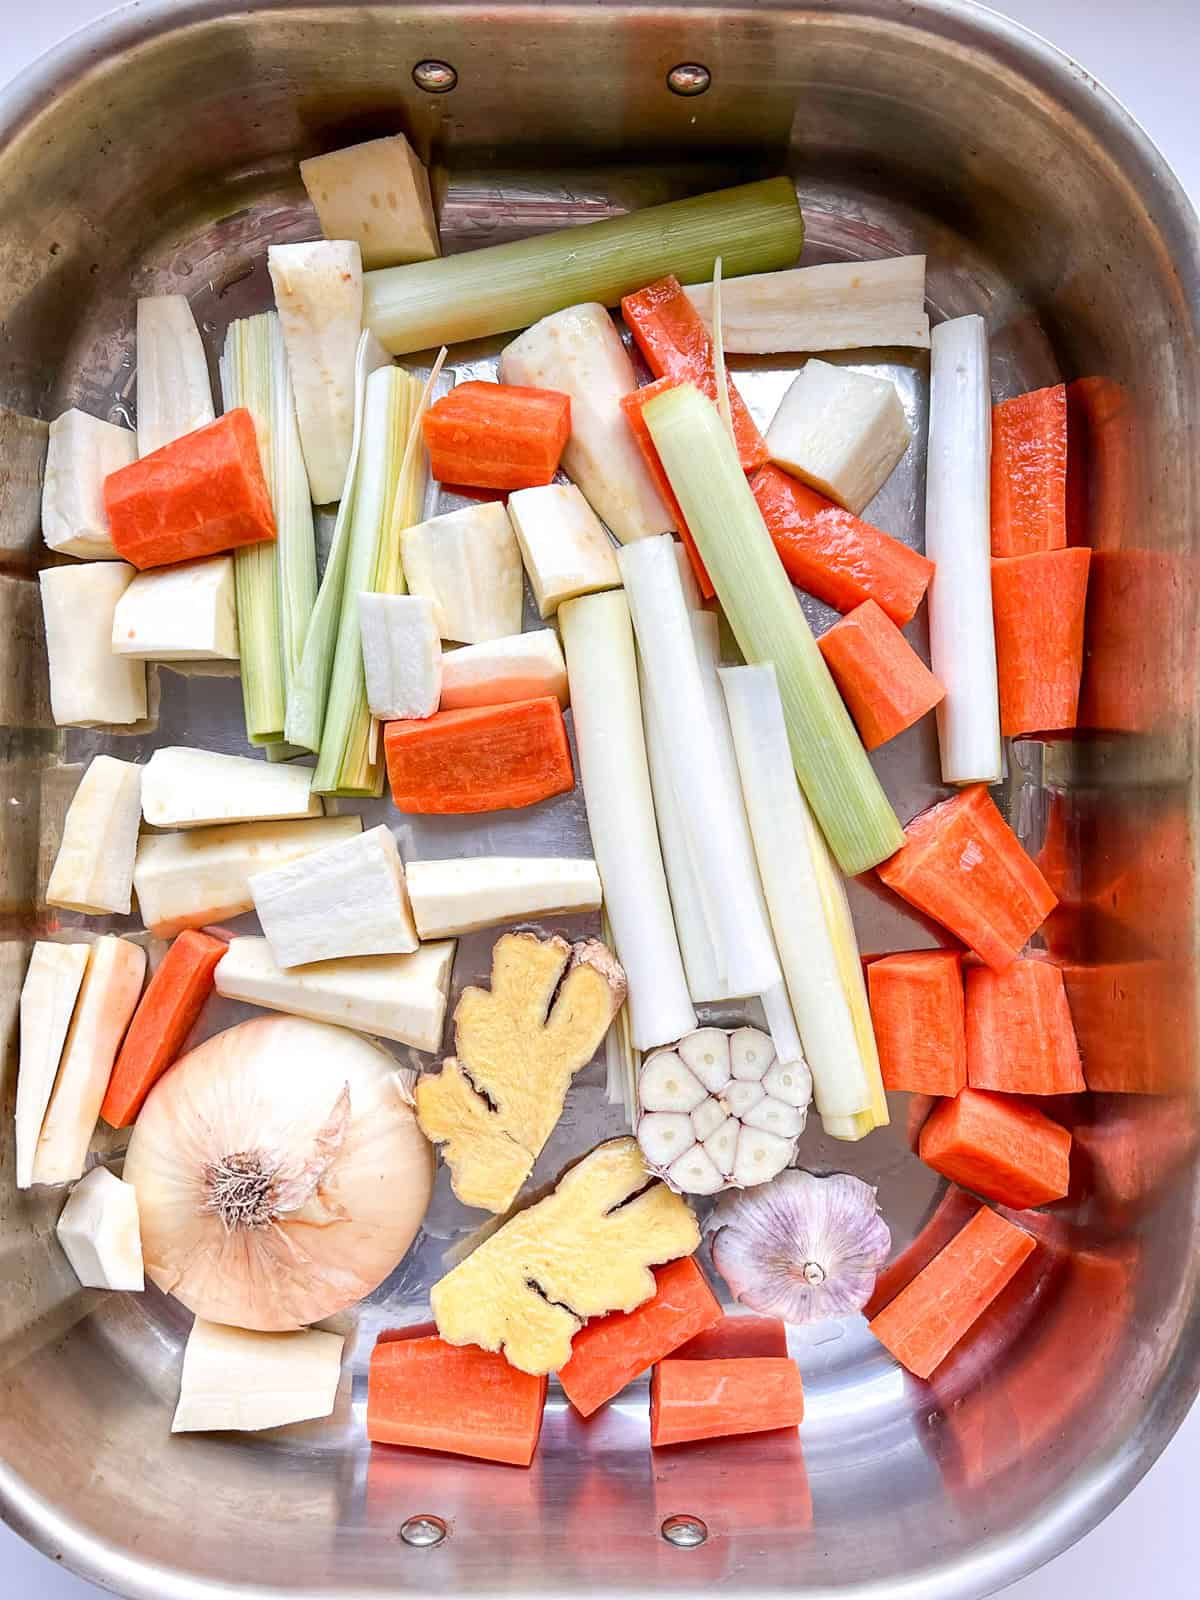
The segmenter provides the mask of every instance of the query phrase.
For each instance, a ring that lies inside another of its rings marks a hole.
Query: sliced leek
[[[714,404],[687,383],[667,391],[647,403],[644,412],[647,425],[746,660],[775,662],[793,757],[807,797],[843,871],[857,875],[887,858],[903,844],[903,833],[812,636],[797,597],[776,554],[734,448]],[[622,561],[636,545],[621,552]]]

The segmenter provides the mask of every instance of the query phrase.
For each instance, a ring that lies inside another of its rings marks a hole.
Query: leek
[[[815,1101],[828,1136],[856,1140],[889,1120],[862,969],[843,883],[798,784],[791,760],[784,711],[774,668],[768,664],[720,669],[756,854],[788,992],[814,1084]]]
[[[793,182],[781,177],[669,203],[615,218],[435,260],[369,272],[364,277],[364,322],[395,355],[525,328],[550,314],[588,300],[614,307],[622,297],[669,273],[689,284],[708,278],[719,253],[730,276],[792,266],[801,252],[804,230]]]
[[[746,660],[775,662],[793,757],[802,786],[843,871],[852,875],[866,870],[896,852],[904,836],[815,642],[796,595],[775,552],[732,443],[713,404],[688,383],[659,394],[644,407],[645,421]],[[622,560],[638,546],[629,546],[620,554]]]

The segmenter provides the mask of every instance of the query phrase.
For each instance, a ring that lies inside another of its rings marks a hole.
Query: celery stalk
[[[733,445],[714,404],[687,383],[662,393],[644,407],[646,423],[746,661],[775,663],[793,758],[805,794],[843,871],[853,876],[894,854],[903,842],[903,833],[814,640],[798,600],[775,551]]]
[[[803,245],[803,224],[792,180],[779,177],[649,208],[620,217],[456,255],[367,273],[364,279],[364,322],[395,355],[525,328],[546,316],[580,302],[600,301],[609,306],[653,280],[671,273],[685,284],[709,279],[718,254],[729,277],[794,265]]]

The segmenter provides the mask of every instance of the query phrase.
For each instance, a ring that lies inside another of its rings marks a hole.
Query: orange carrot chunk
[[[972,1219],[906,1287],[869,1324],[870,1330],[902,1366],[919,1378],[928,1379],[1013,1277],[1035,1247],[1034,1237],[984,1206]]]
[[[654,376],[692,384],[715,403],[718,397],[713,347],[710,332],[676,278],[668,276],[621,300],[622,315]],[[742,468],[749,473],[768,460],[767,446],[733,381],[729,382],[729,400],[734,435]]]
[[[574,788],[574,772],[561,708],[556,698],[549,696],[495,706],[463,708],[436,713],[427,719],[395,721],[385,724],[384,743],[389,780],[395,805],[401,811],[417,814],[466,814],[525,807]]]
[[[734,1313],[725,1315],[711,1327],[700,1333],[672,1353],[675,1360],[703,1360],[745,1358],[786,1358],[788,1354],[786,1325],[779,1319],[761,1316]]]
[[[967,944],[991,967],[1003,972],[1058,903],[1045,879],[1002,818],[984,785],[977,783],[920,814],[905,829],[906,845],[876,869],[880,878],[890,888]]]
[[[945,950],[902,952],[873,961],[867,968],[870,1007],[885,1089],[937,1096],[955,1096],[967,1081],[963,983],[960,952]]]
[[[800,1373],[794,1362],[787,1358],[755,1357],[702,1360],[670,1358],[655,1365],[651,1382],[651,1446],[658,1447],[696,1440],[762,1432],[799,1425],[803,1417],[803,1393]]]
[[[771,464],[756,473],[750,484],[776,551],[792,583],[845,614],[868,600],[874,600],[897,626],[905,626],[917,611],[934,571],[934,564],[924,556],[857,517]]]
[[[1015,1094],[1052,1095],[1080,1092],[1087,1088],[1061,970],[1047,961],[1026,958],[1015,960],[1001,973],[977,967],[966,973],[966,1027],[968,1082],[972,1088]]]
[[[873,1293],[862,1310],[869,1322],[912,1281],[962,1229],[978,1209],[978,1200],[954,1184],[950,1184],[945,1190],[931,1215],[915,1238],[878,1275]]]
[[[991,554],[996,557],[1010,557],[1063,549],[1067,543],[1067,489],[1068,421],[1066,386],[1061,384],[1011,398],[992,407],[991,498]]]
[[[1091,551],[1080,548],[1064,548],[992,560],[992,590],[1002,735],[1009,737],[1076,727],[1083,660],[1085,609]]]
[[[174,940],[139,1001],[114,1065],[100,1114],[113,1129],[132,1125],[153,1085],[176,1059],[213,986],[213,971],[228,947],[223,941],[194,930],[185,930]]]
[[[528,1468],[533,1458],[541,1429],[548,1380],[513,1369],[502,1355],[473,1346],[454,1347],[435,1337],[392,1338],[377,1343],[371,1357],[368,1380],[367,1437],[373,1442],[444,1452]]]
[[[253,419],[246,408],[237,408],[202,428],[184,436],[106,477],[103,493],[114,546],[120,557],[140,569],[182,562],[277,538],[269,491],[263,473]]]
[[[917,722],[945,697],[945,689],[880,606],[873,599],[862,603],[819,638],[818,644],[837,686],[855,722],[867,750],[873,750]]]
[[[706,600],[714,598],[715,590],[662,464],[644,419],[644,406],[651,399],[676,386],[675,380],[667,378],[655,381],[622,397],[620,404],[638,445],[651,476],[678,528],[701,593]]]
[[[570,396],[556,391],[470,380],[455,387],[427,411],[421,423],[433,475],[439,482],[506,491],[547,484],[552,481],[571,431]]]
[[[1069,1189],[1071,1132],[1021,1100],[967,1088],[954,1098],[941,1101],[922,1129],[919,1147],[920,1160],[940,1174],[986,1198],[1019,1210],[1065,1197]]]
[[[694,1336],[723,1319],[720,1305],[693,1258],[688,1257],[655,1269],[656,1294],[630,1313],[617,1312],[589,1323],[574,1337],[570,1359],[558,1374],[564,1392],[575,1410],[587,1418],[640,1374]]]

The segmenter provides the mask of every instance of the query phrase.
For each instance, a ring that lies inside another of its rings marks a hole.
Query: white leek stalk
[[[144,1272],[136,1191],[103,1166],[95,1167],[73,1188],[58,1221],[56,1230],[59,1242],[82,1286],[88,1288],[136,1292],[144,1290]]]
[[[103,494],[104,478],[137,459],[137,441],[134,432],[72,408],[50,423],[42,496],[42,533],[47,547],[58,552],[86,559],[113,560],[118,555],[112,543]]]
[[[163,747],[155,750],[143,770],[141,790],[143,816],[148,824],[161,828],[187,828],[253,821],[267,821],[322,816],[322,802],[310,790],[311,770],[306,767],[273,765],[261,760],[186,747]]]
[[[627,975],[633,1042],[642,1051],[675,1039],[695,1028],[696,1020],[685,977],[663,867],[647,765],[632,627],[626,593],[616,590],[564,602],[558,613],[566,655],[579,764],[594,852],[618,955]]]
[[[141,721],[147,714],[147,682],[144,662],[114,655],[111,644],[116,605],[135,577],[135,569],[125,562],[93,562],[42,569],[39,580],[46,641],[52,715],[57,726],[126,725]]]
[[[20,1037],[15,1119],[16,1149],[15,1178],[18,1189],[27,1189],[32,1185],[36,1148],[58,1071],[67,1034],[91,952],[89,944],[37,941],[33,947],[20,998]]]
[[[189,303],[181,294],[139,298],[137,306],[137,449],[142,457],[212,422],[215,416],[207,359]]]
[[[340,1380],[343,1336],[315,1329],[286,1332],[260,1332],[224,1326],[197,1318],[190,1332],[184,1354],[180,1393],[171,1431],[255,1431],[330,1416]]]
[[[926,512],[926,554],[936,565],[929,591],[931,668],[947,691],[936,712],[943,781],[949,784],[999,781],[1002,772],[996,656],[991,594],[990,497],[991,410],[988,336],[984,319],[975,314],[945,322],[933,329]]]
[[[141,819],[141,767],[101,753],[92,759],[67,810],[58,851],[46,890],[47,904],[88,914],[128,914],[131,907],[133,870]]]
[[[639,1113],[637,1086],[642,1056],[633,1043],[630,1007],[627,1003],[619,1009],[605,1037],[606,1099],[609,1104],[622,1106],[629,1129],[635,1128]],[[610,949],[615,947],[615,938],[605,910],[601,910],[601,939]]]
[[[774,669],[769,664],[721,669],[720,676],[727,703],[756,854],[784,975],[814,1086],[816,1104],[828,1136],[854,1140],[889,1121],[861,965],[843,884],[797,781],[791,759],[783,709]]]

